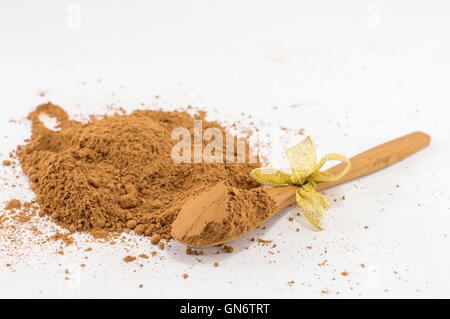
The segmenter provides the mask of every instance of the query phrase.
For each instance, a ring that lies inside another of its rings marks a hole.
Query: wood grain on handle
[[[430,141],[430,136],[422,132],[414,132],[370,149],[351,158],[350,159],[352,166],[350,171],[344,177],[339,180],[331,182],[323,182],[317,184],[317,190],[321,191],[334,186],[371,173],[391,165],[409,156],[426,147]],[[276,201],[278,207],[277,211],[295,203],[295,192],[298,186],[288,186],[284,187],[275,187],[267,190],[272,198]],[[327,172],[334,174],[339,172],[343,169],[345,164],[341,163],[327,170]]]

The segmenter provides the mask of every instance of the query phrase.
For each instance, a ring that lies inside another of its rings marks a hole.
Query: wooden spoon
[[[227,214],[225,203],[222,202],[225,197],[225,188],[223,183],[221,182],[202,193],[195,199],[186,203],[182,208],[177,218],[172,225],[172,229],[171,233],[172,237],[185,244],[192,247],[203,247],[212,246],[224,243],[239,237],[248,232],[223,237],[219,240],[211,238],[211,240],[202,241],[200,244],[189,241],[195,234],[199,234],[204,227],[212,221],[216,221]],[[426,147],[430,141],[430,136],[421,132],[414,132],[370,149],[351,158],[352,167],[348,174],[339,180],[331,182],[326,182],[318,183],[316,189],[321,191],[371,173],[386,167],[403,159]],[[286,186],[284,187],[275,187],[267,189],[268,194],[276,202],[276,209],[265,219],[254,225],[254,229],[279,211],[295,203],[295,193],[298,187],[296,186]],[[342,170],[345,164],[342,163],[327,170],[327,172],[335,174]]]

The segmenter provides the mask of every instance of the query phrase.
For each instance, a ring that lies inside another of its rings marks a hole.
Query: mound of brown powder
[[[32,136],[28,143],[18,149],[18,155],[24,172],[28,175],[38,203],[45,214],[49,215],[55,222],[73,232],[78,231],[90,232],[95,235],[105,235],[131,229],[137,234],[170,238],[171,226],[185,201],[222,180],[236,189],[250,190],[259,186],[249,175],[250,171],[259,165],[246,163],[220,164],[175,164],[170,157],[172,146],[179,141],[172,141],[171,136],[172,130],[179,127],[188,128],[193,135],[194,119],[203,119],[203,129],[214,126],[225,132],[224,128],[217,123],[204,121],[204,115],[192,116],[184,112],[175,111],[171,112],[144,110],[136,111],[129,115],[118,115],[108,116],[85,123],[69,120],[67,113],[60,107],[49,103],[38,106],[27,118],[32,121]],[[59,120],[58,129],[54,131],[47,128],[38,117],[44,113]],[[245,207],[252,207],[251,203],[247,202]],[[261,199],[255,196],[248,199]],[[233,196],[239,196],[237,191]]]

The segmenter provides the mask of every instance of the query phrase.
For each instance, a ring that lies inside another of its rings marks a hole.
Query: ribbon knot
[[[290,149],[286,149],[286,153],[292,170],[291,174],[278,170],[270,168],[258,168],[253,170],[250,174],[255,180],[264,185],[279,187],[279,186],[298,185],[299,187],[296,193],[296,202],[303,212],[307,220],[315,227],[321,231],[320,221],[325,211],[330,207],[327,198],[322,194],[316,191],[316,182],[333,181],[340,179],[350,170],[351,164],[349,159],[342,155],[334,153],[325,155],[319,162],[316,162],[316,149],[310,137],[309,137]],[[320,170],[328,160],[336,160],[344,162],[346,166],[339,174],[331,174]]]
[[[291,175],[291,184],[296,185],[301,185],[305,183],[307,178],[310,174],[310,172],[306,170],[301,170],[299,171],[293,171]]]

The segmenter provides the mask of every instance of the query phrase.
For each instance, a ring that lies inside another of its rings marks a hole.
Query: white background
[[[270,126],[304,130],[317,144],[319,154],[338,152],[350,156],[388,140],[416,130],[423,130],[432,136],[432,143],[427,149],[383,171],[326,191],[332,205],[324,220],[325,232],[312,231],[303,221],[288,222],[287,217],[297,212],[296,206],[282,212],[267,224],[267,228],[233,242],[235,253],[214,255],[214,250],[208,250],[201,263],[184,254],[182,245],[176,244],[160,253],[162,257],[125,264],[121,259],[128,254],[148,253],[153,249],[147,240],[130,236],[130,243],[113,245],[91,243],[86,236],[77,236],[78,244],[67,247],[63,256],[55,254],[56,244],[22,249],[26,257],[11,257],[0,251],[0,297],[148,297],[152,298],[243,297],[333,298],[338,297],[449,297],[450,261],[448,250],[450,242],[449,163],[450,3],[445,1],[134,1],[5,1],[0,4],[0,83],[1,159],[29,134],[29,126],[24,119],[34,106],[49,100],[66,108],[73,117],[106,112],[106,106],[112,104],[132,110],[144,103],[150,107],[178,108],[191,104],[210,111],[209,119],[240,120],[240,112],[251,114]],[[1,201],[14,197],[31,200],[32,195],[26,186],[12,190],[2,184]],[[273,240],[279,247],[272,249],[250,242],[250,237]],[[290,132],[282,142],[289,146],[303,138]],[[282,152],[274,148],[272,152],[273,162],[283,163]],[[13,173],[2,167],[1,176],[5,179]],[[71,280],[65,280],[64,269],[69,269]],[[83,252],[84,247],[93,247],[93,252]],[[188,273],[190,277],[183,281],[182,273]],[[217,260],[220,267],[211,266]]]

